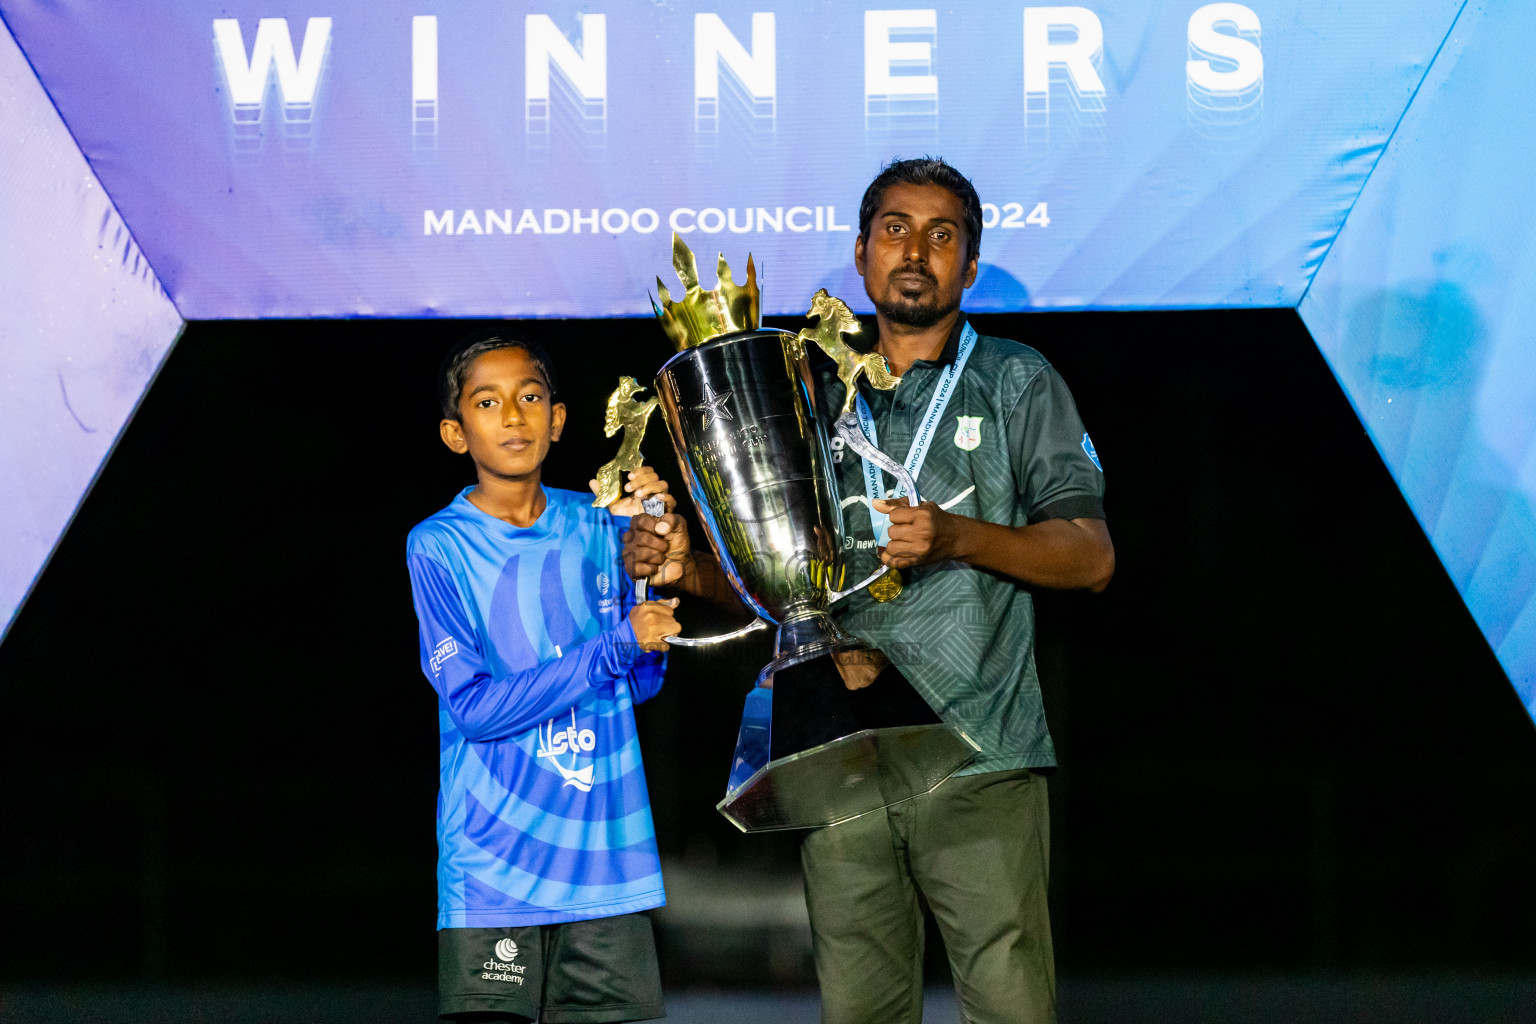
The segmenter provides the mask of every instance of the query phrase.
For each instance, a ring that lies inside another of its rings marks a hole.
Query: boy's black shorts
[[[438,930],[439,964],[439,1013],[444,1019],[494,1020],[497,1014],[512,1020],[540,1020],[549,1024],[600,1024],[665,1017],[652,924],[647,914],[633,914],[548,925],[492,928],[448,928]]]

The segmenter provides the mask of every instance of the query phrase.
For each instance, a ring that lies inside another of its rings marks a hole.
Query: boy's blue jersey
[[[627,617],[634,590],[618,559],[627,520],[591,506],[587,495],[545,488],[547,506],[534,525],[521,529],[480,511],[461,493],[448,507],[417,525],[409,535],[408,554],[423,670],[439,695],[441,785],[438,808],[439,928],[528,925],[603,917],[658,907],[664,903],[660,867],[632,708],[660,689],[665,657],[640,651]]]

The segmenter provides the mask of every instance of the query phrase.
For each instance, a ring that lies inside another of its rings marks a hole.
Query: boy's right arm
[[[668,606],[659,601],[637,606],[621,624],[530,668],[496,677],[476,644],[475,631],[451,576],[432,558],[419,554],[410,556],[409,565],[414,601],[420,626],[422,669],[442,698],[456,726],[467,739],[480,743],[518,735],[579,703],[591,689],[607,687],[626,674],[647,649],[665,649],[664,637],[680,632]]]

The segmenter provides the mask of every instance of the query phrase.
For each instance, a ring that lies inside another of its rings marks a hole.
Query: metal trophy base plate
[[[910,725],[862,730],[763,765],[738,784],[737,778],[753,759],[747,749],[759,746],[749,734],[757,721],[763,723],[761,749],[766,750],[766,727],[771,691],[760,689],[750,694],[731,788],[716,808],[743,833],[829,826],[932,790],[973,759],[980,749],[959,727],[941,724]]]

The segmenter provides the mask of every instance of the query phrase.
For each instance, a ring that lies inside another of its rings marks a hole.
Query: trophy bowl
[[[830,444],[811,404],[812,382],[803,349],[795,336],[778,330],[747,330],[723,335],[678,353],[658,371],[655,390],[688,488],[717,559],[739,596],[760,617],[778,626],[773,660],[758,674],[760,684],[783,668],[839,650],[868,646],[836,626],[826,611],[844,578],[842,513],[832,484]]]

